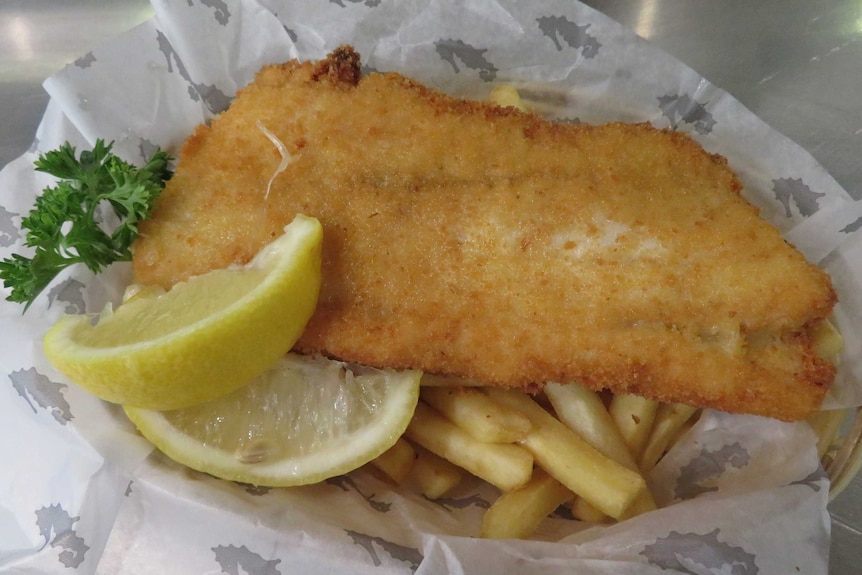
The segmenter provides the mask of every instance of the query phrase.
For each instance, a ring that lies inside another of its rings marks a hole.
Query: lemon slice
[[[44,350],[49,360],[72,381],[95,395],[108,401],[151,409],[176,409],[207,401],[237,389],[265,371],[287,353],[301,334],[316,305],[320,285],[322,227],[316,219],[298,215],[285,229],[284,234],[268,245],[246,266],[212,271],[176,285],[168,291],[145,289],[110,313],[103,313],[94,326],[90,316],[71,315],[61,318],[44,337]]]
[[[248,385],[230,394],[206,403],[181,410],[159,411],[125,407],[126,413],[142,434],[170,458],[187,466],[224,479],[265,486],[291,486],[309,484],[350,471],[372,460],[394,444],[409,424],[418,400],[420,372],[360,368],[328,359],[290,354]]]

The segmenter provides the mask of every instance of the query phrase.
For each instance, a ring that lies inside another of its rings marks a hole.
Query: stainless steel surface
[[[118,35],[150,17],[152,10],[147,0],[1,0],[0,5],[0,119],[0,166],[4,165],[24,152],[32,142],[36,127],[44,111],[48,98],[41,86],[44,79],[105,41]]]
[[[809,1],[805,0],[772,0],[759,2],[700,0],[588,0],[592,5],[691,66],[714,84],[729,92],[773,127],[806,148],[855,199],[862,197],[862,0]],[[96,46],[148,18],[152,12],[147,0],[2,0],[0,8],[0,167],[27,150],[48,99],[41,87],[43,79]],[[858,478],[832,503],[833,531],[831,574],[858,573],[862,555],[862,479]]]

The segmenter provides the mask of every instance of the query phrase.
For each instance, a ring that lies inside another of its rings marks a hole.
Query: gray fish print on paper
[[[361,76],[364,76],[372,74],[380,73],[380,71],[372,65],[362,62],[360,69]]]
[[[324,480],[326,484],[335,486],[339,488],[343,491],[354,491],[368,503],[370,507],[376,511],[383,513],[390,511],[391,503],[375,499],[375,494],[366,495],[349,475],[341,475]]]
[[[241,483],[237,483],[244,491],[250,495],[258,497],[263,496],[269,493],[273,488],[266,486],[260,486],[249,484]]]
[[[60,549],[58,560],[67,568],[76,568],[84,561],[85,555],[89,548],[85,543],[84,539],[77,534],[73,525],[78,521],[80,517],[72,517],[59,505],[52,505],[48,507],[43,507],[36,511],[36,523],[41,535],[45,540],[45,545]]]
[[[418,549],[397,544],[382,538],[369,535],[349,530],[344,530],[352,539],[354,544],[361,546],[367,551],[375,566],[381,566],[383,562],[380,555],[377,551],[377,547],[390,556],[392,559],[405,562],[412,572],[416,572],[424,557]]]
[[[803,479],[791,482],[789,486],[801,485],[809,488],[816,492],[820,492],[823,487],[822,484],[823,480],[829,478],[821,465],[817,469]]]
[[[215,559],[221,569],[222,573],[229,575],[281,575],[281,571],[276,567],[281,561],[280,559],[266,560],[261,556],[244,545],[239,547],[232,545],[214,547],[210,549],[215,553]]]
[[[591,24],[579,25],[563,16],[544,16],[536,19],[539,28],[543,35],[552,40],[558,51],[562,51],[564,47],[561,41],[570,47],[580,51],[583,57],[589,59],[596,57],[602,45],[596,37],[587,32]]]
[[[142,160],[146,161],[154,154],[161,149],[160,146],[145,138],[141,138],[138,147],[138,151]]]
[[[9,376],[14,389],[28,404],[34,413],[38,413],[37,407],[49,411],[54,419],[63,426],[73,419],[70,407],[63,394],[63,390],[67,388],[65,384],[53,382],[34,368],[23,370],[13,371]]]
[[[862,216],[853,222],[844,227],[840,229],[840,232],[849,234],[854,232],[862,228]]]
[[[698,102],[686,94],[668,95],[658,97],[659,108],[675,130],[681,123],[690,124],[698,134],[705,135],[711,133],[717,121],[707,110],[705,105]]]
[[[74,65],[79,68],[84,69],[89,68],[93,63],[97,61],[94,53],[91,51],[85,54],[74,61]]]
[[[815,192],[799,178],[780,178],[772,180],[775,197],[784,206],[786,218],[792,217],[792,212],[791,205],[795,205],[799,212],[803,216],[811,216],[819,210],[819,206],[818,199],[826,195],[825,193]]]
[[[231,15],[228,5],[224,0],[200,0],[200,4],[206,7],[212,8],[214,12],[214,16],[217,22],[223,26],[227,25],[230,19]],[[187,0],[188,6],[194,6],[194,0]]]
[[[288,35],[288,36],[293,44],[297,43],[299,37],[297,32],[293,29],[287,26],[286,24],[282,23],[282,27]],[[280,20],[279,15],[279,11],[273,10],[271,14]]]
[[[440,57],[451,65],[455,73],[460,73],[462,69],[458,66],[459,61],[468,69],[477,70],[480,78],[485,81],[491,81],[495,79],[498,69],[484,56],[488,49],[480,49],[470,45],[460,40],[449,39],[441,40],[435,42],[435,49]]]
[[[189,73],[176,51],[163,33],[158,30],[157,37],[160,50],[166,59],[169,72],[174,72],[174,65],[178,74],[189,83],[188,94],[193,101],[203,101],[209,111],[215,114],[219,113],[227,109],[231,102],[231,98],[213,85],[199,84],[192,80]]]
[[[647,546],[640,553],[651,564],[661,568],[691,575],[703,575],[707,573],[718,575],[756,575],[759,570],[756,564],[756,556],[743,548],[730,545],[719,540],[720,529],[716,529],[706,534],[671,532],[667,537],[657,539],[655,543]]]
[[[352,4],[363,4],[367,7],[371,7],[371,8],[379,6],[382,0],[329,0],[330,3],[335,4],[345,9],[347,6],[344,2],[346,1]]]
[[[440,498],[429,500],[449,510],[454,509],[464,509],[473,506],[483,509],[489,509],[491,504],[485,499],[478,494],[474,494],[469,496],[456,498]]]
[[[20,231],[14,223],[13,218],[20,215],[16,213],[8,211],[0,205],[0,247],[8,247],[13,245],[20,237]]]
[[[749,463],[750,456],[747,450],[738,443],[734,443],[713,451],[705,447],[699,455],[680,469],[680,473],[675,490],[675,498],[683,500],[693,498],[705,493],[717,491],[717,487],[704,485],[719,477],[731,468],[740,469]]]
[[[49,309],[56,303],[62,303],[66,304],[64,312],[68,314],[81,314],[86,312],[86,306],[84,298],[84,284],[79,281],[72,278],[68,278],[51,289],[47,295],[49,302]]]

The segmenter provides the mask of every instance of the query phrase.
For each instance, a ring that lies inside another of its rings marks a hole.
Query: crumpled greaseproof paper
[[[244,573],[255,575],[298,573],[660,573],[821,574],[827,571],[829,539],[828,480],[821,469],[808,426],[708,411],[648,477],[662,509],[613,526],[589,526],[576,521],[561,507],[530,541],[491,541],[475,539],[483,512],[498,494],[493,488],[470,481],[442,500],[429,501],[406,490],[396,490],[364,470],[303,488],[266,489],[223,481],[178,466],[150,448],[118,410],[71,385],[42,357],[41,336],[62,313],[93,312],[120,298],[130,273],[127,265],[116,265],[98,277],[78,268],[64,273],[23,316],[19,305],[0,302],[4,344],[0,348],[0,494],[0,571],[19,573]],[[806,152],[766,126],[725,92],[601,14],[572,1],[545,3],[352,0],[306,3],[272,0],[153,1],[156,17],[69,65],[44,83],[52,98],[31,150],[0,172],[0,258],[22,249],[21,220],[49,179],[31,168],[38,154],[68,141],[82,150],[103,137],[127,160],[140,161],[159,146],[175,152],[194,127],[224,110],[261,65],[294,58],[317,59],[344,42],[356,46],[368,71],[398,71],[458,96],[484,98],[495,84],[514,84],[537,111],[563,121],[644,121],[689,133],[711,152],[725,154],[745,185],[745,195],[811,259],[830,271],[841,299],[835,318],[847,341],[840,376],[826,404],[831,408],[861,405],[862,271],[862,210]]]

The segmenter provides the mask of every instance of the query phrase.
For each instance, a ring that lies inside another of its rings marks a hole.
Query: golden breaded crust
[[[359,57],[346,46],[319,63],[290,63],[266,67],[211,126],[200,126],[183,146],[178,166],[133,252],[135,281],[170,286],[195,274],[247,261],[298,213],[316,216],[324,226],[324,278],[319,306],[296,348],[373,366],[407,368],[477,379],[489,384],[534,389],[549,381],[577,381],[593,388],[636,393],[656,399],[799,420],[817,409],[834,376],[834,367],[813,352],[812,327],[829,315],[836,299],[828,276],[807,261],[739,195],[741,186],[723,158],[707,153],[685,134],[617,122],[601,126],[558,124],[510,109],[452,98],[394,73],[359,77]],[[290,163],[265,191],[282,158],[259,125],[277,136],[293,156]]]

